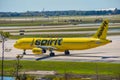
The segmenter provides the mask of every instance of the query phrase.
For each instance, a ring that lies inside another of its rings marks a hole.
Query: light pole
[[[10,35],[9,32],[4,32],[0,31],[0,38],[2,41],[2,54],[0,55],[2,55],[1,68],[1,80],[3,80],[4,72],[4,44],[6,40]]]
[[[5,37],[1,35],[2,43],[2,56],[1,69],[1,80],[3,80],[4,74],[4,47]]]

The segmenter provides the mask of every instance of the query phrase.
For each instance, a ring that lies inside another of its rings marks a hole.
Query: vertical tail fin
[[[109,24],[108,20],[104,20],[101,25],[100,27],[97,31],[93,36],[94,38],[105,39],[106,39],[108,28],[108,22]]]

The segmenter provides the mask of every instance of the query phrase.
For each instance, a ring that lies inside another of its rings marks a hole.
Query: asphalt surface
[[[108,39],[111,39],[113,42],[104,46],[103,46],[96,48],[85,50],[78,50],[70,51],[71,55],[67,56],[64,55],[64,52],[59,52],[53,51],[57,54],[56,55],[55,57],[49,57],[49,51],[46,51],[48,52],[42,55],[34,55],[31,50],[26,51],[27,53],[27,55],[24,55],[22,59],[23,60],[43,60],[47,61],[45,60],[58,61],[70,61],[85,62],[111,62],[120,63],[120,36],[109,36]],[[14,44],[16,40],[7,40],[5,43],[5,49],[4,56],[6,60],[16,60],[16,56],[19,55],[21,55],[23,51],[18,49],[16,49],[13,47],[13,43]],[[2,43],[0,43],[0,58],[1,60],[2,48]]]
[[[18,26],[14,27],[0,27],[0,31],[1,30],[5,32],[10,32],[11,35],[20,35],[19,31],[20,32],[22,30],[26,31],[24,33],[25,35],[38,34],[90,34],[88,33],[92,34],[96,32],[97,31],[63,31],[65,30],[72,29],[70,30],[75,29],[88,28],[92,28],[90,29],[95,28],[100,26],[100,24],[80,24],[78,25],[69,25],[55,26],[28,26],[16,27]],[[112,23],[108,24],[111,25],[108,27],[111,27],[120,26],[120,23]],[[120,33],[120,29],[116,30],[115,31],[113,30],[107,31],[110,33]],[[62,30],[60,32],[56,31],[55,33],[55,31],[51,32],[47,31],[48,30]],[[40,30],[46,30],[46,32],[40,32]]]

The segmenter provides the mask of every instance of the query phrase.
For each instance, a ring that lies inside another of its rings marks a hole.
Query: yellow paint
[[[24,38],[17,40],[15,44],[14,43],[14,47],[20,49],[25,50],[37,48],[37,46],[44,47],[45,47],[46,50],[52,49],[58,51],[73,50],[83,50],[93,48],[100,46],[102,46],[111,42],[111,40],[106,39],[107,32],[108,28],[108,21],[106,20],[104,20],[97,32],[91,37],[89,38],[78,38],[80,37],[76,38]],[[36,45],[37,44],[39,45]]]

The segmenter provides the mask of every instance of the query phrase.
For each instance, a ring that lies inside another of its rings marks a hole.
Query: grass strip
[[[65,25],[70,23],[64,22],[49,22],[45,21],[47,22],[43,21],[1,21],[0,24],[0,26],[34,26],[47,25]]]
[[[107,74],[111,75],[115,75],[120,74],[120,64],[118,63],[109,63],[93,62],[73,62],[57,61],[27,61],[21,60],[20,63],[22,66],[21,71],[29,71],[36,70],[34,71],[38,70],[57,71],[57,72],[62,74],[66,72],[70,73],[79,74],[96,74],[96,72],[99,74],[103,74],[107,75]],[[16,61],[14,60],[5,60],[4,63],[4,71],[8,72],[13,70],[15,69],[14,65],[15,67]],[[0,64],[1,66],[1,62],[0,60]],[[1,71],[1,67],[0,69]]]
[[[38,29],[39,30],[26,31],[24,32],[63,32],[76,31],[95,31],[99,28],[80,28],[74,29],[74,26],[73,29],[69,29],[68,27],[68,29],[64,29],[52,30],[40,30]],[[110,27],[109,30],[116,29],[120,29],[120,27]],[[19,31],[13,31],[15,33]]]
[[[35,37],[34,38],[42,37],[45,38],[43,37],[47,38],[45,37],[49,38],[53,38],[56,37],[54,38],[65,37],[87,37],[91,35],[87,34],[42,34],[38,35],[40,34],[36,34],[34,35],[21,35],[23,36],[19,35],[12,35],[8,38],[13,39],[26,38],[31,38]]]

